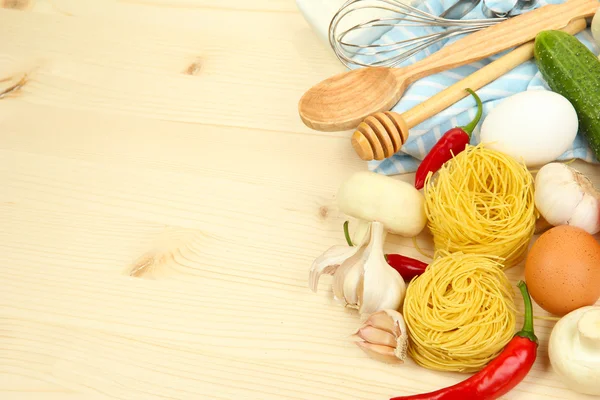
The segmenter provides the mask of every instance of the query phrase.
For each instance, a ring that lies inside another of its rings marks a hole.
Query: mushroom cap
[[[388,232],[405,237],[413,237],[419,234],[424,228],[427,222],[425,210],[425,199],[422,193],[413,186],[407,182],[384,175],[368,171],[363,171],[355,173],[343,182],[338,191],[337,200],[340,210],[346,214],[365,221],[377,221],[382,223]]]
[[[549,339],[548,354],[553,369],[569,389],[582,394],[600,395],[600,348],[595,348],[599,343],[588,345],[578,329],[578,325],[585,312],[600,310],[600,306],[585,306],[570,312],[559,320],[553,328]]]

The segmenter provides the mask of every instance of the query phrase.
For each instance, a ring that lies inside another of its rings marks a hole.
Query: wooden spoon
[[[338,131],[355,128],[360,122],[370,114],[391,109],[399,100],[408,86],[417,80],[430,75],[477,61],[532,40],[541,30],[562,29],[575,19],[593,16],[600,6],[598,0],[569,0],[559,5],[547,5],[470,34],[420,61],[404,68],[370,67],[345,72],[334,76],[314,86],[302,96],[299,102],[299,113],[304,124],[313,129],[323,131]]]
[[[421,103],[401,114],[389,111],[375,113],[367,117],[358,126],[351,138],[352,145],[359,157],[365,161],[382,160],[391,156],[398,152],[409,136],[409,129],[444,110],[470,94],[465,89],[477,90],[534,57],[534,40],[526,43],[438,93]],[[584,18],[571,22],[561,30],[573,35],[586,29],[586,22]]]

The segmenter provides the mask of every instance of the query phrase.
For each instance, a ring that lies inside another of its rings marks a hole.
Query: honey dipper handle
[[[530,41],[480,69],[463,79],[459,81],[402,114],[405,122],[409,129],[435,115],[469,95],[465,89],[469,88],[473,90],[477,90],[512,70],[519,65],[533,58],[534,48],[534,42]],[[571,34],[575,34],[582,31],[586,28],[586,24],[585,17],[574,21],[561,30]]]
[[[501,22],[492,26],[470,34],[436,52],[422,60],[406,68],[393,70],[399,79],[404,78],[408,84],[429,75],[477,61],[532,40],[540,31],[554,29],[562,29],[575,19],[590,17],[594,15],[600,4],[597,0],[569,0],[564,3],[547,5]]]

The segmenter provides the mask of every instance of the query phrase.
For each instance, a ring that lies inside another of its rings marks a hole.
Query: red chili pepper
[[[442,165],[456,155],[464,150],[470,141],[472,132],[479,122],[482,114],[482,104],[480,99],[475,92],[470,89],[465,89],[475,97],[478,109],[475,118],[467,126],[461,127],[456,127],[447,131],[433,147],[420,164],[416,172],[415,179],[415,188],[419,189],[423,188],[427,176],[429,172],[434,173],[440,169]]]
[[[536,360],[538,344],[538,339],[534,333],[532,303],[525,283],[521,281],[517,284],[524,298],[525,312],[523,329],[517,333],[500,354],[480,371],[458,384],[433,392],[409,396],[394,397],[390,400],[494,400],[504,395],[520,383],[529,372]]]
[[[393,268],[402,276],[404,280],[409,281],[413,278],[420,275],[425,271],[428,266],[429,265],[419,260],[408,257],[398,254],[386,254],[385,257],[388,264]]]

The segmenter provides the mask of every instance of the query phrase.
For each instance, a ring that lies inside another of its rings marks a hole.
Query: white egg
[[[529,166],[539,166],[555,160],[569,148],[575,139],[578,129],[578,120],[576,111],[570,102],[563,96],[554,92],[542,90],[533,90],[519,93],[507,98],[489,112],[481,127],[480,141],[489,148],[504,152]]]

